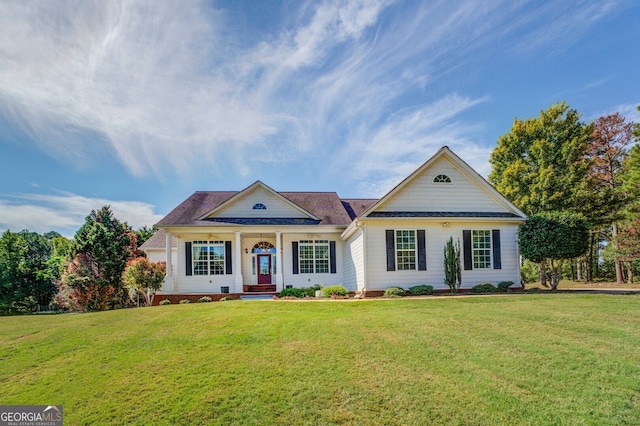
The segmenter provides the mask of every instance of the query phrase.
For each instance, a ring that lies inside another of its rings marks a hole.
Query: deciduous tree
[[[540,113],[539,117],[523,120],[515,119],[511,130],[499,138],[497,146],[489,157],[492,169],[488,180],[504,195],[528,215],[546,211],[559,210],[581,211],[585,209],[576,197],[577,189],[582,185],[589,165],[583,160],[588,146],[592,131],[590,126],[580,121],[580,114],[563,102],[553,105]]]
[[[13,307],[20,307],[19,311],[23,313],[38,306],[47,306],[55,295],[56,289],[49,271],[49,261],[51,254],[51,240],[46,236],[24,230],[18,233],[5,232],[0,239],[0,310],[6,312],[14,311]]]
[[[166,262],[159,262],[155,263],[144,257],[139,257],[129,261],[123,275],[123,280],[131,298],[135,303],[138,296],[142,296],[146,306],[151,306],[155,293],[160,289],[166,274]]]
[[[584,200],[584,195],[588,193],[584,187],[589,164],[584,160],[592,133],[592,127],[580,121],[580,114],[563,102],[553,105],[540,113],[538,117],[521,120],[516,118],[510,131],[499,138],[497,147],[493,151],[490,157],[492,170],[488,177],[490,182],[505,196],[528,215],[546,211],[563,210],[586,213],[588,207]],[[540,264],[540,282],[546,286],[546,278],[544,264]]]
[[[621,173],[628,154],[628,146],[633,142],[633,123],[625,122],[625,118],[617,112],[606,116],[600,117],[594,122],[592,138],[586,156],[589,166],[587,186],[589,193],[585,198],[589,200],[588,204],[590,209],[589,216],[592,228],[603,228],[612,232],[609,241],[614,247],[614,254],[617,250],[618,222],[623,218],[623,210],[626,199],[621,183]],[[616,255],[615,262],[616,283],[621,284],[624,279],[623,275],[622,260]]]

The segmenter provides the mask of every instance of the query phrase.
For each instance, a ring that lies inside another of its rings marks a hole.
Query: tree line
[[[521,120],[516,118],[509,132],[501,136],[490,157],[492,169],[488,179],[496,188],[534,221],[538,220],[537,231],[529,233],[526,227],[520,236],[524,256],[537,263],[536,271],[542,284],[547,286],[548,270],[553,270],[552,277],[560,279],[558,265],[550,265],[552,260],[560,260],[559,265],[576,280],[593,281],[599,279],[631,283],[640,270],[640,146],[635,143],[640,140],[640,127],[618,113],[602,116],[591,122],[582,122],[580,113],[561,101],[542,111],[538,117]],[[553,227],[572,222],[577,227],[566,235],[559,231],[551,232]],[[586,222],[587,232],[581,232],[584,226],[575,221],[576,216]],[[534,245],[521,239],[537,237]],[[532,271],[531,265],[524,264],[523,271]],[[547,224],[544,228],[539,227],[544,218]],[[561,257],[553,251],[565,250]],[[550,230],[541,239],[543,229]],[[529,275],[524,281],[536,280]],[[570,251],[567,245],[574,245]]]
[[[137,305],[140,296],[144,304],[150,304],[154,293],[165,278],[165,262],[156,263],[150,262],[138,247],[153,235],[154,229],[146,227],[134,231],[128,224],[120,222],[113,214],[109,206],[105,206],[98,210],[92,211],[71,241],[54,231],[42,235],[26,230],[15,233],[7,230],[0,239],[0,314],[30,313],[43,308],[86,311],[112,309]]]

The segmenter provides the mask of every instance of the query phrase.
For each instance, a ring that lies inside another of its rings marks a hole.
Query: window
[[[260,203],[256,203],[252,208],[252,209],[257,210],[266,210],[267,208],[264,204]]]
[[[450,183],[452,182],[449,176],[442,174],[435,176],[433,183]]]
[[[192,246],[193,260],[193,275],[220,275],[225,274],[225,245],[224,241],[194,241]]]
[[[299,267],[300,273],[329,273],[329,240],[301,240],[299,243]]]
[[[473,269],[482,269],[491,268],[491,230],[472,230],[473,254]]]
[[[416,270],[416,234],[414,230],[396,230],[396,258],[397,270]]]

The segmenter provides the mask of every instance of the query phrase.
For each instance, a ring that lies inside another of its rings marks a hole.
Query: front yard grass
[[[396,424],[401,425],[448,424],[640,424],[640,296],[573,294],[524,294],[501,297],[486,297],[307,302],[247,301],[165,306],[95,313],[0,318],[0,404],[63,404],[65,424]]]

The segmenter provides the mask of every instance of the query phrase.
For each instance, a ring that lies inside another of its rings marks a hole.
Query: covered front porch
[[[187,263],[191,262],[192,273],[182,273],[182,264],[177,272],[171,261],[167,261],[167,270],[172,272],[167,275],[162,293],[166,295],[175,294],[188,294],[195,290],[197,293],[210,291],[207,287],[218,287],[221,294],[263,293],[278,292],[284,288],[283,265],[283,233],[279,231],[267,232],[259,232],[233,231],[204,235],[200,234],[196,237],[178,235],[178,259],[186,258]],[[207,251],[213,250],[206,247],[196,252],[194,247],[197,242],[191,243],[192,239],[199,239],[207,241],[213,241],[221,245],[226,241],[223,254],[219,254],[219,259],[224,258],[224,270],[227,274],[215,275],[197,273],[194,266],[198,261],[198,253],[205,252],[204,256],[208,256]],[[167,242],[171,237],[171,232],[166,232]],[[218,290],[212,290],[217,295]],[[166,259],[171,259],[169,254]]]
[[[242,290],[243,293],[277,292],[282,290],[283,286],[283,263],[282,236],[281,232],[273,233],[240,233],[241,254]]]

